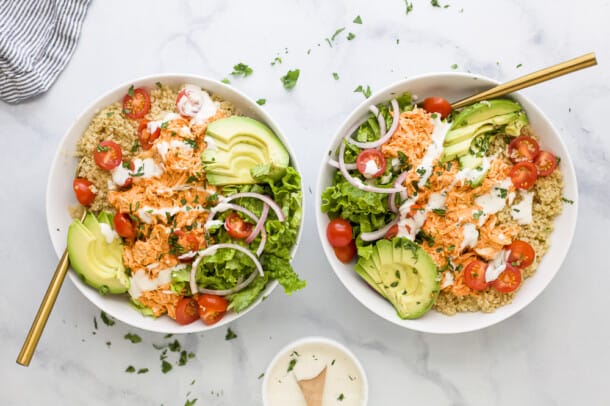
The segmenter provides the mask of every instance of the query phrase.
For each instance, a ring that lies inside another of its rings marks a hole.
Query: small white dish
[[[322,368],[327,367],[323,405],[328,406],[335,404],[343,406],[352,405],[365,406],[368,402],[368,381],[364,369],[356,357],[348,348],[336,341],[322,337],[312,336],[297,340],[283,347],[272,360],[266,370],[262,384],[262,397],[264,406],[307,406],[297,383],[297,379],[309,379],[318,374]]]

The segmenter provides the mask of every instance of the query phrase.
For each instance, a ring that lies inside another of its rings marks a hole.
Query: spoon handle
[[[533,85],[579,70],[596,65],[597,61],[594,53],[589,53],[578,57],[537,71],[536,71],[513,80],[496,86],[488,90],[452,103],[452,109],[458,109],[473,103],[502,96]]]
[[[16,361],[19,364],[27,367],[30,363],[51,311],[54,305],[67,272],[69,264],[68,252],[66,248],[58,264],[33,322]],[[86,209],[80,218],[82,222],[86,214]]]

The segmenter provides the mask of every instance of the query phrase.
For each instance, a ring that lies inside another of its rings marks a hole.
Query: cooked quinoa
[[[525,241],[532,246],[536,254],[534,261],[530,266],[522,270],[522,275],[524,280],[532,276],[549,248],[548,239],[554,228],[553,221],[562,212],[563,176],[559,167],[547,177],[539,177],[533,188],[534,194],[532,206],[532,223],[524,225],[520,225],[521,229],[516,238]],[[490,287],[484,291],[477,292],[473,295],[457,296],[448,290],[441,290],[433,308],[446,315],[453,315],[459,312],[472,312],[481,311],[489,313],[500,307],[510,303],[519,290],[508,293],[502,293]],[[498,153],[498,158],[508,159],[505,153],[507,140],[500,136],[495,139],[492,149],[492,153]],[[517,223],[512,217],[510,212],[511,208],[507,205],[503,210],[496,214],[499,224],[505,224],[512,225]],[[515,203],[520,202],[520,197],[516,197]],[[529,132],[529,136],[537,137]]]
[[[93,154],[100,142],[110,139],[120,145],[125,162],[129,160],[140,151],[137,133],[138,121],[127,118],[122,112],[122,101],[118,101],[101,110],[96,114],[77,143],[76,156],[80,159],[77,171],[77,177],[83,177],[94,183],[96,190],[96,198],[89,208],[94,212],[105,210],[114,211],[107,198],[108,186],[111,181],[111,172],[100,168],[94,163]],[[177,113],[176,106],[176,100],[179,90],[182,86],[172,87],[158,83],[154,88],[149,90],[151,106],[149,111],[144,118],[150,120],[160,120],[168,113]],[[235,114],[235,109],[232,103],[226,101],[211,93],[212,100],[220,102],[219,110],[223,112],[228,116]],[[73,215],[78,213],[74,211]]]

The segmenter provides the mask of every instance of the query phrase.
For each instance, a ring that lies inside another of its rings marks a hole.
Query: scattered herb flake
[[[434,7],[441,7],[441,6],[438,1],[439,0],[431,0],[431,5]]]
[[[134,87],[135,86],[131,85],[128,90],[128,94],[130,97],[134,97]]]
[[[191,148],[196,149],[198,148],[197,142],[194,139],[186,138],[183,140],[185,144],[189,145]]]
[[[168,344],[168,349],[173,352],[179,352],[181,349],[181,345],[179,341],[178,340],[174,340],[174,341]]]
[[[259,379],[259,380],[263,378],[265,374],[264,373],[264,372],[260,374],[257,379]]]
[[[345,27],[344,27],[337,29],[333,35],[331,36],[330,40],[333,41],[334,41],[339,34],[345,30]]]
[[[343,393],[341,393],[337,398],[337,400],[342,401],[343,401],[345,397]]]
[[[143,374],[149,372],[149,369],[147,368],[140,368],[139,370],[138,368],[137,374]]]
[[[405,0],[405,14],[407,15],[413,11],[413,2],[408,0]]]
[[[297,360],[298,359],[292,358],[289,363],[287,370],[287,372],[293,371],[295,364],[296,366]]]
[[[473,213],[473,219],[478,220],[481,216],[482,214],[483,216],[483,211],[481,210],[479,210]]]
[[[570,204],[574,204],[574,201],[570,199],[568,199],[564,197],[562,197],[561,200],[566,203]]]
[[[98,325],[96,317],[94,316],[93,320],[94,324],[94,328],[97,330],[98,329]]]
[[[444,209],[436,208],[431,210],[436,214],[440,216],[445,216],[446,214],[446,210]]]
[[[241,76],[246,77],[252,74],[253,73],[253,69],[249,67],[249,66],[241,62],[235,65],[234,64],[233,70],[230,75],[237,76]]]
[[[187,399],[184,405],[185,406],[194,406],[197,401],[197,398],[193,398],[195,399],[189,400]]]
[[[362,20],[360,15],[358,15],[353,21],[353,23],[358,24],[362,24]]]
[[[221,82],[225,84],[229,84],[231,83],[229,79],[228,78],[225,78],[221,79]]]
[[[238,337],[232,330],[231,328],[228,328],[225,336],[225,340],[230,340],[234,339]]]
[[[102,310],[100,316],[102,321],[108,326],[113,326],[115,323],[115,321],[111,318],[103,311]]]
[[[281,77],[281,81],[283,84],[284,88],[288,90],[294,88],[296,84],[300,74],[300,70],[298,69],[294,69],[296,70],[289,70],[286,74],[286,75]]]
[[[357,36],[354,33],[350,32],[349,32],[347,36],[347,40],[351,41],[352,40]]]
[[[372,92],[370,86],[367,85],[365,89],[362,85],[359,85],[354,91],[354,93],[358,93],[358,92],[363,94],[365,98],[369,98]]]
[[[335,80],[339,80],[339,76],[338,73],[334,72],[333,71],[332,75]]]
[[[128,373],[133,373],[135,372],[135,368],[131,365],[130,365],[126,368],[125,372]]]
[[[517,69],[522,67],[523,65],[520,63],[516,65],[516,67]]]
[[[261,98],[257,100],[256,99],[256,103],[259,105],[261,105],[261,106],[266,104],[266,99]]]
[[[273,66],[277,64],[281,64],[282,62],[282,58],[278,56],[277,55],[271,63],[271,66]]]
[[[138,343],[142,341],[141,337],[139,335],[131,333],[127,333],[124,337],[126,339],[130,341],[135,344],[136,343]]]
[[[172,370],[172,365],[168,362],[165,360],[163,360],[162,363],[161,367],[162,373],[166,374],[167,373]]]
[[[451,69],[455,70],[458,69],[458,64],[455,64],[455,63],[451,65]]]
[[[158,88],[161,89],[162,87],[162,86],[161,82],[158,81],[155,83]]]

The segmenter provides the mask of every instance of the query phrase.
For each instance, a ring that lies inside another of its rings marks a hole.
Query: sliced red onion
[[[396,193],[392,193],[389,197],[389,207],[391,211],[395,213],[398,211],[397,208],[395,200],[396,196]],[[403,171],[397,178],[394,184],[394,188],[395,187],[401,186],[406,178],[407,174],[407,171]],[[408,196],[407,197],[407,192],[408,191],[404,190],[400,193],[401,199],[406,200]]]
[[[247,209],[239,205],[230,203],[225,203],[226,200],[216,205],[210,212],[207,220],[206,221],[206,225],[214,219],[215,215],[219,212],[223,212],[227,210],[233,210],[241,212],[245,214],[251,218],[255,224],[259,224],[261,221],[254,213]],[[262,234],[261,241],[257,250],[257,255],[260,256],[260,254],[264,248],[265,243],[267,234],[266,229],[263,227],[259,230]]]
[[[273,210],[280,221],[285,221],[285,216],[282,210],[278,204],[268,196],[262,194],[251,192],[243,192],[241,193],[237,193],[230,196],[226,197],[222,200],[223,203],[227,203],[232,200],[243,197],[249,197],[258,199],[269,205]]]
[[[387,233],[391,227],[398,223],[399,219],[399,215],[396,218],[380,229],[370,232],[365,232],[360,234],[360,238],[364,241],[373,241],[378,240],[384,237]]]
[[[347,170],[353,170],[357,169],[357,164],[355,163],[346,163],[344,164]],[[328,164],[338,169],[339,169],[339,163],[331,158],[328,160]]]
[[[348,182],[352,185],[364,191],[370,192],[381,193],[396,193],[405,190],[405,187],[382,188],[367,184],[363,183],[360,179],[355,178],[351,176],[345,166],[344,157],[346,145],[342,139],[339,149],[339,169],[341,173]]]
[[[257,273],[264,277],[262,266],[257,258],[247,249],[239,245],[227,243],[212,245],[203,250],[198,251],[197,255],[198,255],[197,259],[193,262],[189,280],[190,284],[191,293],[194,294],[198,292],[205,293],[210,293],[222,296],[234,293],[248,286],[256,276]],[[203,257],[215,254],[218,249],[234,249],[247,255],[254,263],[257,269],[248,278],[231,289],[225,290],[220,290],[198,289],[196,282],[196,270]]]
[[[353,139],[350,137],[355,130],[349,133],[348,134],[348,142],[360,148],[365,149],[377,148],[389,140],[398,127],[400,114],[400,109],[398,103],[396,99],[392,99],[391,103],[393,108],[393,119],[392,124],[389,130],[382,136],[377,140],[369,142],[360,142]]]
[[[377,118],[380,131],[380,138],[384,137],[386,133],[386,125],[385,120],[383,116],[375,105],[371,105],[370,107],[369,105],[369,109],[374,115]]]
[[[259,233],[264,227],[264,223],[267,217],[269,210],[269,206],[266,204],[264,204],[260,219],[251,233],[245,240],[246,243],[249,244],[254,240]]]

